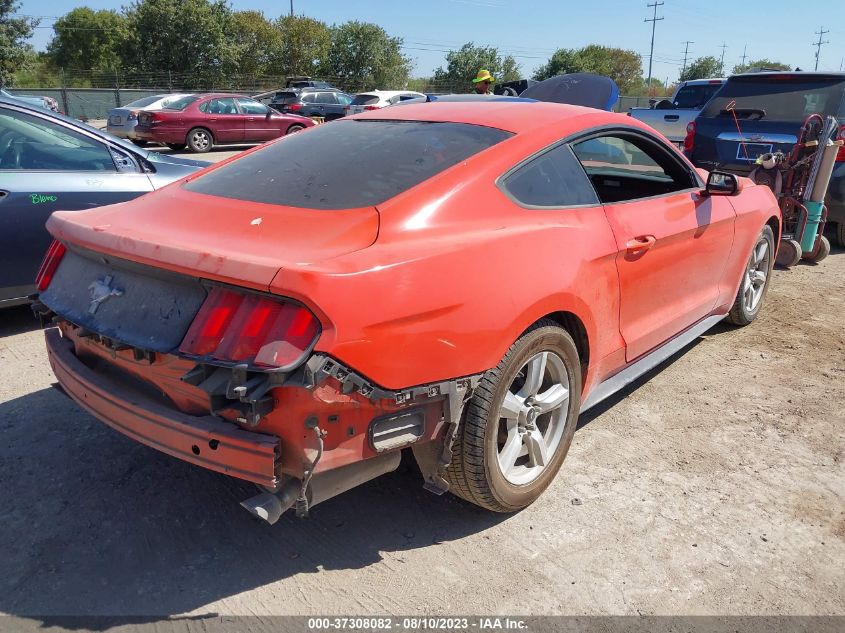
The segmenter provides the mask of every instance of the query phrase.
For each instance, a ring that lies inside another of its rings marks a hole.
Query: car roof
[[[356,92],[356,96],[372,95],[382,97],[389,97],[402,94],[417,94],[421,96],[425,96],[424,94],[413,90],[373,90],[369,91],[357,93]]]
[[[826,72],[804,71],[764,71],[762,72],[754,72],[734,74],[727,79],[730,80],[735,80],[753,78],[774,78],[779,77],[783,78],[787,77],[804,78],[824,78],[845,79],[845,72]]]
[[[570,125],[562,125],[562,133],[569,133],[586,127],[612,123],[651,131],[649,127],[625,115],[579,106],[527,100],[464,101],[436,101],[428,103],[411,104],[371,111],[349,117],[354,120],[384,120],[464,123],[495,128],[519,134],[569,121]]]

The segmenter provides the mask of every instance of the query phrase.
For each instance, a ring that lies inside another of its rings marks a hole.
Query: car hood
[[[54,237],[105,254],[182,273],[266,291],[280,269],[306,266],[371,246],[378,235],[379,217],[375,207],[334,211],[314,210],[235,200],[191,192],[174,185],[131,201],[80,212],[57,211],[48,219],[47,228]]]
[[[179,157],[163,154],[157,151],[148,151],[145,157],[147,160],[155,165],[172,165],[188,167],[201,168],[206,167],[214,163],[207,161]]]

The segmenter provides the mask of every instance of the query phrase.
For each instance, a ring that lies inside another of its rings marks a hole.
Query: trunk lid
[[[55,212],[47,222],[47,228],[55,237],[94,251],[192,276],[210,279],[266,291],[275,275],[281,268],[307,264],[328,259],[366,248],[374,242],[378,234],[379,218],[375,207],[325,211],[222,198],[188,191],[176,184],[157,192],[125,203],[79,212]]]

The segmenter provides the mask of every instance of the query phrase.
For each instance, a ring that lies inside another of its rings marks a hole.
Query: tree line
[[[351,89],[406,88],[428,91],[470,90],[470,81],[479,69],[486,68],[501,82],[529,76],[541,80],[561,73],[592,72],[614,78],[623,95],[647,95],[642,56],[634,51],[594,44],[579,48],[561,48],[532,73],[525,73],[512,55],[501,53],[498,48],[469,42],[445,55],[445,65],[436,69],[432,77],[413,78],[413,61],[403,53],[403,38],[392,36],[377,24],[355,21],[332,25],[304,16],[283,15],[273,20],[257,10],[234,11],[226,0],[137,0],[117,11],[78,7],[57,19],[53,26],[54,34],[45,52],[36,53],[28,42],[40,20],[30,17],[14,17],[18,0],[0,0],[0,82],[20,87],[79,86],[93,85],[94,78],[133,76],[141,78],[166,74],[178,76],[178,88],[195,89],[230,86],[246,77],[307,76],[332,79]],[[701,57],[683,69],[680,80],[724,75],[716,58]],[[735,73],[756,66],[787,69],[786,65],[763,59],[733,68]],[[671,87],[653,78],[650,94],[665,94]]]

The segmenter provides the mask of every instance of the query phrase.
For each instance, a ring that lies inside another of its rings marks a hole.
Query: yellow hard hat
[[[492,82],[496,80],[494,78],[487,69],[483,69],[478,71],[476,78],[471,81],[474,83],[479,83],[484,81],[488,81]]]

